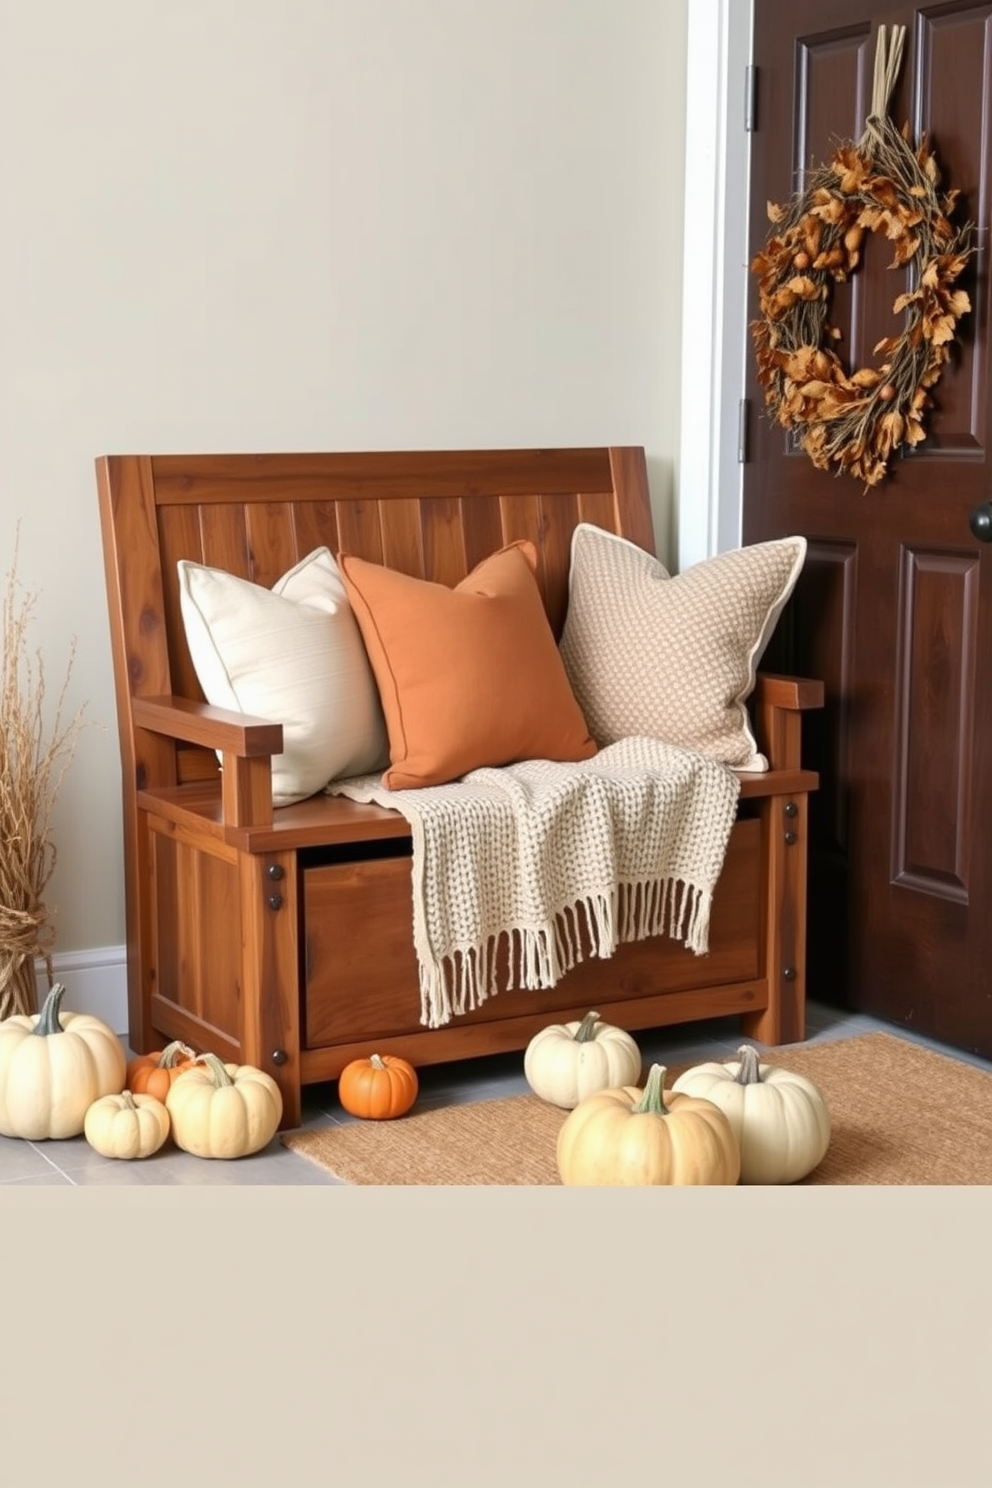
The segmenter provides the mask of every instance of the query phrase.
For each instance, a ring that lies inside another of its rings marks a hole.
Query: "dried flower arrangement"
[[[784,206],[767,204],[773,232],[750,266],[759,277],[759,316],[751,326],[766,403],[779,424],[793,431],[816,468],[850,474],[872,488],[884,478],[891,455],[902,444],[913,446],[926,437],[922,416],[932,404],[931,392],[948,360],[958,318],[972,308],[966,291],[952,288],[973,252],[971,225],[951,226],[958,190],[940,191],[940,173],[925,136],[915,152],[908,141],[908,126],[900,132],[885,113],[901,60],[905,27],[895,27],[888,48],[884,25],[879,33],[871,114],[860,142],[839,145],[830,163],[810,171],[803,190]],[[873,349],[884,358],[879,366],[847,371],[831,345],[840,339],[840,331],[827,323],[831,285],[846,280],[858,265],[866,233],[882,232],[895,245],[891,268],[912,267],[912,287],[894,299],[893,314],[906,313],[902,333],[881,339]]]
[[[43,898],[56,863],[56,849],[50,833],[53,810],[65,773],[73,758],[83,720],[84,704],[66,721],[64,717],[67,691],[75,656],[74,642],[48,732],[45,721],[45,672],[41,655],[28,650],[28,633],[38,595],[23,592],[18,577],[18,546],[15,540],[14,561],[8,574],[3,606],[2,674],[0,678],[0,1018],[37,1011],[35,957],[43,957],[52,983],[51,949],[55,936]]]

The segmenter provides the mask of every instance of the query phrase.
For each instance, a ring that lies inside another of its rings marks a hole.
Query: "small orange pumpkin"
[[[163,1103],[173,1082],[184,1070],[194,1067],[196,1059],[194,1051],[184,1043],[178,1040],[169,1044],[164,1050],[134,1057],[128,1062],[124,1086],[134,1094],[150,1095]]]
[[[391,1119],[404,1115],[414,1105],[419,1089],[419,1081],[414,1066],[401,1057],[373,1053],[370,1057],[352,1060],[339,1075],[338,1094],[342,1106],[351,1114],[364,1119]]]

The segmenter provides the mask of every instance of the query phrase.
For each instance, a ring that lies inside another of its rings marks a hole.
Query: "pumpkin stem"
[[[136,1110],[137,1108],[132,1093],[129,1089],[125,1088],[121,1094],[122,1104],[121,1109]]]
[[[196,1057],[193,1049],[181,1041],[175,1040],[166,1046],[162,1052],[158,1061],[158,1068],[173,1068],[178,1063],[180,1058],[192,1060]]]
[[[585,1015],[575,1033],[574,1040],[580,1043],[594,1040],[596,1036],[596,1026],[601,1016],[598,1011],[590,1011]]]
[[[60,1006],[62,997],[65,991],[64,984],[56,982],[51,988],[46,997],[37,1022],[31,1032],[40,1036],[46,1036],[64,1031],[60,1018]]]
[[[648,1077],[641,1099],[632,1109],[631,1114],[650,1113],[664,1115],[668,1114],[664,1101],[664,1079],[666,1072],[666,1067],[655,1063],[651,1068]]]
[[[228,1074],[224,1064],[216,1054],[208,1051],[196,1057],[196,1062],[206,1064],[211,1074],[214,1085],[218,1088],[225,1086],[230,1086],[235,1083]]]
[[[735,1079],[735,1083],[746,1085],[760,1083],[761,1079],[759,1056],[757,1051],[753,1046],[745,1045],[740,1047],[737,1052],[740,1063]]]
[[[372,1068],[378,1071],[383,1071],[386,1067],[378,1053],[373,1053],[370,1057],[370,1064]]]

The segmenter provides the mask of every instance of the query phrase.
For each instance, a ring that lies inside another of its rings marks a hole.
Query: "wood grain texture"
[[[810,164],[831,159],[839,141],[860,139],[870,109],[873,61],[880,25],[906,24],[904,57],[888,111],[898,127],[907,122],[914,147],[925,134],[935,152],[943,189],[959,195],[951,221],[975,224],[974,252],[958,283],[972,304],[956,325],[950,357],[925,412],[925,440],[896,452],[883,482],[866,493],[859,481],[817,469],[766,413],[754,356],[748,356],[749,456],[743,467],[742,535],[749,544],[801,533],[808,539],[807,560],[764,662],[772,668],[824,679],[826,707],[803,723],[803,759],[823,782],[809,806],[809,990],[814,999],[878,1017],[963,1050],[992,1057],[992,851],[983,825],[992,818],[992,699],[985,660],[992,652],[992,549],[970,525],[989,498],[992,418],[992,278],[988,271],[989,180],[992,163],[992,79],[989,4],[893,5],[892,0],[754,1],[751,59],[760,78],[760,121],[750,140],[749,262],[770,234],[766,204],[788,201]],[[861,263],[846,283],[833,285],[828,317],[846,368],[878,366],[877,342],[902,330],[895,296],[915,287],[922,265],[895,267],[882,231],[866,235]],[[750,275],[751,310],[756,307],[757,275]]]
[[[417,964],[409,931],[413,916],[409,861],[407,857],[369,862],[349,862],[305,871],[306,1015],[309,1047],[353,1043],[364,1037],[382,1041],[408,1031],[410,1008],[419,1004]],[[709,954],[698,958],[677,941],[664,939],[621,944],[608,962],[585,959],[547,992],[503,992],[457,1019],[458,1028],[541,1012],[555,1014],[591,998],[594,1005],[739,982],[759,976],[762,900],[753,869],[760,847],[761,825],[756,819],[735,824],[712,910]],[[505,953],[498,962],[497,983],[506,986],[507,970]],[[357,939],[351,927],[361,921],[364,933]]]
[[[547,993],[506,993],[438,1031],[422,1028],[412,936],[409,826],[398,813],[322,795],[273,812],[270,756],[281,747],[281,725],[212,708],[203,701],[185,642],[176,569],[180,558],[215,566],[267,587],[317,546],[346,551],[434,583],[454,586],[481,560],[509,542],[527,538],[537,548],[539,589],[556,636],[565,618],[572,533],[585,520],[655,550],[644,451],[628,448],[103,457],[97,468],[123,774],[130,1042],[139,1052],[171,1037],[268,1070],[284,1092],[284,1126],[298,1123],[302,1084],[335,1077],[349,1058],[368,1051],[371,1038],[424,1064],[523,1046],[548,1016],[577,1016],[602,1001],[633,1028],[739,1013],[770,1033],[801,1028],[802,981],[784,982],[780,971],[803,954],[805,836],[785,855],[771,829],[788,802],[805,800],[817,777],[801,766],[800,715],[823,701],[818,682],[782,677],[761,680],[754,722],[774,769],[742,778],[742,805],[714,905],[711,955],[699,958],[664,938],[626,946],[609,962],[584,961]]]

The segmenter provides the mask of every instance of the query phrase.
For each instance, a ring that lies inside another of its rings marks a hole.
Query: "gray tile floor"
[[[0,1185],[334,1185],[337,1180],[320,1168],[282,1146],[278,1135],[262,1152],[233,1162],[201,1160],[179,1150],[169,1141],[154,1157],[134,1163],[103,1158],[80,1136],[71,1140],[32,1142],[0,1137]],[[520,1054],[509,1054],[421,1069],[417,1110],[455,1103],[490,1099],[527,1092]],[[732,1057],[741,1041],[738,1018],[733,1017],[634,1035],[647,1062],[673,1063]],[[811,1003],[807,1011],[807,1038],[814,1042],[877,1030],[888,1031],[992,1072],[992,1062],[969,1055],[869,1017]],[[303,1126],[307,1128],[354,1119],[338,1103],[335,1083],[313,1087],[304,1096]]]

